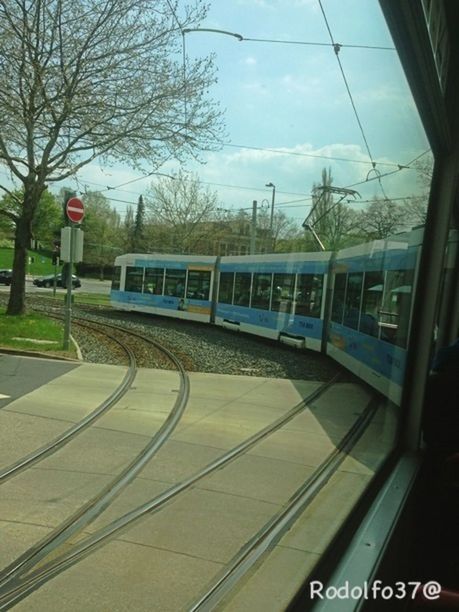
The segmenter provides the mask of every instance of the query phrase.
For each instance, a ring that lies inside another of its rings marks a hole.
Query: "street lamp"
[[[274,242],[273,235],[273,220],[274,214],[275,194],[276,186],[271,182],[270,182],[265,185],[267,187],[271,187],[273,191],[272,192],[271,212],[270,219],[270,231],[272,246]]]
[[[245,40],[241,34],[224,30],[211,28],[181,28],[180,24],[176,18],[178,24],[182,35],[182,51],[184,91],[184,118],[185,132],[186,132],[187,120],[187,94],[186,71],[186,55],[185,40],[186,34],[197,32],[213,33],[217,34],[230,36],[235,38],[239,41]],[[185,139],[187,138],[187,134],[185,133]]]
[[[243,41],[243,36],[238,33],[236,33],[224,30],[209,28],[187,28],[182,30],[182,35],[192,32],[208,32],[226,35],[231,36],[236,38],[240,41]]]

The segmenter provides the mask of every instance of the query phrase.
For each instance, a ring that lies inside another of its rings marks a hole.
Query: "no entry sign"
[[[67,216],[72,223],[77,223],[81,222],[85,214],[83,201],[76,197],[72,197],[67,201],[66,206],[66,212]]]

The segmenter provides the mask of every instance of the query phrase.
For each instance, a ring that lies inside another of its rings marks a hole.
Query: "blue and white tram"
[[[327,352],[330,356],[398,404],[400,404],[412,310],[412,299],[416,279],[423,231],[417,230],[385,240],[375,241],[339,251],[333,265],[333,297],[328,335]]]
[[[223,257],[220,263],[219,288],[216,309],[215,324],[277,340],[302,348],[321,350],[323,334],[323,324],[330,253],[302,253],[298,254],[281,254]]]
[[[111,295],[111,302],[113,307],[121,310],[136,311],[203,322],[211,322],[214,279],[217,258],[208,256],[190,256],[147,254],[126,254],[116,258]]]
[[[412,308],[412,299],[423,233],[422,229],[352,247],[336,252],[271,254],[225,257],[130,254],[117,257],[110,301],[115,308],[210,323],[280,341],[294,346],[324,352],[396,403],[400,405]]]

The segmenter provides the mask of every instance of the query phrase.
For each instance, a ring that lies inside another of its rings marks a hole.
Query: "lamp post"
[[[243,36],[238,33],[236,33],[224,30],[209,28],[187,28],[182,30],[182,35],[192,32],[207,32],[221,34],[231,36],[236,38],[240,41],[243,41]]]
[[[275,194],[276,186],[271,182],[270,182],[265,185],[267,187],[271,187],[272,189],[271,213],[270,218],[270,227],[271,245],[273,246],[274,242],[273,233],[273,222],[274,214]]]
[[[185,131],[187,124],[187,101],[186,56],[186,50],[185,39],[187,34],[196,32],[213,33],[221,35],[224,35],[236,38],[239,42],[245,40],[241,34],[224,30],[211,28],[182,28],[176,17],[176,20],[181,31],[182,37],[182,54],[183,70],[184,92],[184,119]]]

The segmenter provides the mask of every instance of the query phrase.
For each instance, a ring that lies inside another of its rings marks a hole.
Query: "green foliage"
[[[0,268],[5,269],[11,269],[12,267],[13,258],[14,252],[12,248],[6,248],[0,247]]]
[[[62,225],[62,209],[56,197],[50,192],[45,190],[40,198],[34,214],[31,226],[33,240],[47,246],[51,246],[55,234],[59,232]],[[24,190],[20,189],[4,195],[0,200],[0,233],[9,237],[13,236],[15,231],[15,219],[19,218],[24,198]]]
[[[116,210],[111,208],[109,202],[104,195],[98,192],[87,192],[84,197],[85,207],[85,217],[82,226],[85,233],[84,240],[83,258],[85,263],[98,265],[100,271],[99,275],[102,280],[104,276],[104,268],[109,265],[111,266],[116,256],[122,252],[122,235],[120,218]]]
[[[51,248],[54,237],[60,234],[60,230],[63,224],[62,206],[54,195],[46,190],[41,197],[33,219],[32,228],[32,233],[35,240]]]
[[[142,252],[145,247],[145,207],[142,195],[140,195],[138,201],[133,231],[133,252]]]

